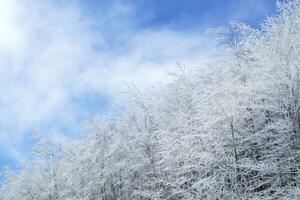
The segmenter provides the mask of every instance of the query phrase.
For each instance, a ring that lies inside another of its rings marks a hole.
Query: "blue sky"
[[[80,134],[83,130],[84,121],[104,115],[110,110],[113,104],[122,105],[124,98],[123,93],[126,84],[130,83],[143,87],[164,79],[166,70],[170,70],[179,62],[194,66],[202,65],[210,54],[210,38],[203,33],[209,28],[228,24],[232,20],[245,22],[257,28],[260,22],[267,16],[275,13],[275,0],[143,0],[116,1],[112,0],[70,0],[61,2],[52,0],[35,1],[9,0],[0,0],[0,91],[2,95],[0,99],[0,169],[5,166],[16,168],[19,161],[28,158],[33,142],[31,134],[36,132],[53,135],[59,140],[63,140],[66,135],[72,136]]]

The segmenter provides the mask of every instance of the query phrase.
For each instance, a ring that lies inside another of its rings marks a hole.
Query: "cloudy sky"
[[[38,132],[45,134],[51,133],[60,137],[64,135],[78,135],[82,130],[83,121],[105,114],[110,108],[111,102],[121,102],[123,92],[128,84],[134,84],[141,88],[164,79],[167,70],[172,70],[177,62],[193,66],[204,64],[211,51],[212,45],[211,39],[205,33],[208,28],[217,26],[226,25],[232,20],[245,22],[255,27],[259,27],[259,22],[267,16],[275,13],[275,0],[125,0],[25,0],[0,0],[0,156],[0,169],[4,166],[17,167],[17,162],[28,157],[32,143],[31,134]]]

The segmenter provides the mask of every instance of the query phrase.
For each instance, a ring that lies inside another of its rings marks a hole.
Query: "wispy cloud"
[[[27,145],[26,138],[30,132],[36,129],[44,129],[48,130],[59,126],[54,124],[64,124],[64,126],[76,126],[87,108],[78,108],[78,101],[73,100],[89,94],[96,94],[105,98],[114,98],[119,97],[121,92],[124,88],[124,83],[132,83],[141,87],[162,79],[166,70],[171,68],[178,62],[194,65],[200,64],[209,46],[209,40],[196,31],[190,32],[179,32],[167,29],[153,30],[137,30],[130,21],[133,7],[129,4],[124,5],[117,3],[111,4],[108,10],[103,9],[103,14],[96,17],[87,15],[80,7],[79,3],[75,1],[71,4],[57,3],[53,1],[28,1],[14,0],[0,0],[0,92],[2,96],[0,100],[0,140],[2,147],[0,154],[9,154],[17,159],[21,156],[22,145]]]

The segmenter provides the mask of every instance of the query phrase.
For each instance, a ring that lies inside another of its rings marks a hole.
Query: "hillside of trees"
[[[34,149],[34,158],[22,164],[21,170],[6,170],[5,180],[0,189],[0,200],[206,200],[296,200],[300,198],[300,0],[292,0],[278,4],[278,14],[265,20],[258,30],[241,23],[233,23],[229,28],[216,28],[214,32],[220,54],[213,65],[190,69],[182,67],[172,74],[172,81],[162,86],[155,86],[142,92],[131,86],[126,106],[120,115],[104,120],[90,122],[86,133],[79,139],[75,139],[60,146],[45,137],[41,138]]]

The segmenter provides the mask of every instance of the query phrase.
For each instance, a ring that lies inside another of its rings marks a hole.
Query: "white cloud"
[[[191,33],[182,33],[169,30],[147,30],[139,32],[127,32],[126,26],[121,29],[125,32],[112,32],[116,26],[125,26],[119,22],[118,11],[124,16],[127,11],[130,16],[131,7],[118,5],[114,6],[115,12],[110,11],[98,21],[84,16],[76,4],[56,6],[52,1],[28,1],[14,0],[0,0],[0,92],[2,96],[0,100],[0,142],[7,147],[7,151],[11,152],[12,156],[19,155],[13,145],[17,144],[25,138],[31,129],[40,128],[41,124],[58,120],[71,126],[76,123],[78,113],[74,108],[73,97],[84,95],[91,91],[118,98],[120,93],[124,88],[124,83],[133,83],[141,87],[162,79],[167,69],[174,67],[175,63],[179,62],[194,66],[200,64],[203,60],[209,45],[208,39],[195,32]],[[112,47],[109,34],[115,34],[111,37],[122,38],[123,42]],[[107,21],[113,24],[112,30],[106,31]],[[94,28],[95,23],[101,24],[101,27]]]
[[[24,41],[24,39],[21,34],[19,29],[19,25],[16,19],[17,19],[17,14],[19,10],[19,8],[15,0],[1,0],[0,3],[0,47],[2,48],[11,50],[11,49],[15,50],[22,47],[21,46],[21,45]]]

